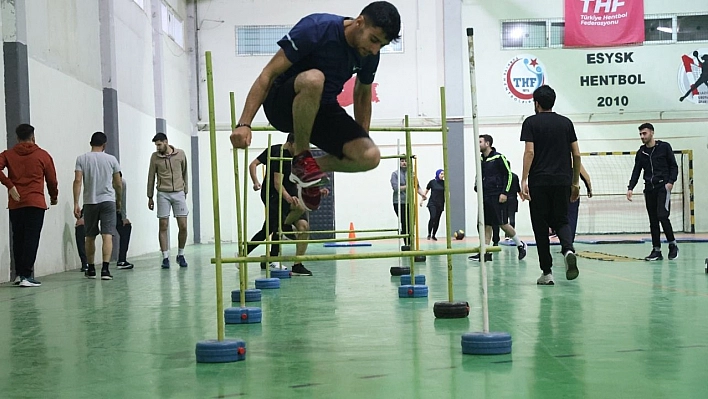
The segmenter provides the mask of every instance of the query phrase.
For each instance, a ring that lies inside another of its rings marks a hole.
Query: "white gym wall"
[[[92,0],[26,1],[30,91],[31,123],[36,129],[36,143],[52,155],[57,171],[59,186],[59,203],[46,212],[34,275],[41,276],[80,267],[75,244],[72,187],[76,156],[90,150],[89,142],[92,132],[103,130],[103,116],[98,2]],[[146,187],[149,156],[155,150],[151,140],[155,132],[155,112],[153,82],[151,2],[162,0],[144,0],[144,10],[133,0],[112,0],[115,29],[115,48],[121,164],[128,186],[127,208],[133,227],[129,257],[159,250],[157,234],[158,224],[155,214],[147,209]],[[190,159],[190,138],[192,131],[190,116],[190,54],[163,33],[162,38],[165,82],[165,115],[170,143],[184,150]],[[9,223],[7,211],[7,196],[4,192],[0,197],[0,257],[0,282],[9,280]],[[168,0],[169,9],[186,21],[187,0]],[[172,246],[177,244],[177,228],[173,221]],[[6,121],[2,118],[2,129]]]

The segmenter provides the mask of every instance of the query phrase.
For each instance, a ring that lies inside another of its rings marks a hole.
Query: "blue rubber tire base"
[[[262,317],[262,312],[261,308],[255,307],[232,307],[224,310],[225,324],[252,324],[261,323]]]
[[[271,269],[270,274],[271,278],[286,279],[290,278],[292,277],[292,273],[290,270],[280,269]]]
[[[245,292],[245,302],[257,302],[261,301],[262,294],[260,289],[247,289]],[[232,302],[237,303],[235,302],[240,302],[240,290],[233,290],[231,293]]]
[[[280,287],[280,279],[278,278],[260,278],[255,280],[255,287],[258,289],[279,289]]]
[[[197,363],[223,363],[240,361],[245,360],[246,350],[246,345],[244,341],[236,339],[231,339],[222,341],[212,340],[199,341],[196,345],[195,351]]]
[[[472,333],[467,333],[462,335],[461,342],[462,350],[463,354],[482,355],[492,355],[507,354],[511,353],[512,347],[512,339],[510,334],[505,332],[491,332],[487,333],[479,332],[474,332]]]
[[[391,266],[390,271],[391,276],[399,276],[407,274],[410,275],[410,267],[392,267]]]
[[[407,275],[402,275],[400,278],[400,285],[411,285],[411,279],[410,274],[405,274]],[[425,275],[416,275],[415,278],[415,285],[425,285],[426,283],[426,279]]]
[[[398,287],[399,298],[411,298],[428,297],[428,287],[425,285],[402,285]]]

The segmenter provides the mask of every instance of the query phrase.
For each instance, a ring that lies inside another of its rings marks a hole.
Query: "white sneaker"
[[[577,278],[579,274],[579,271],[577,265],[577,257],[575,253],[569,250],[564,256],[565,260],[566,272],[566,276],[567,280],[573,280]]]
[[[282,265],[280,262],[271,262],[270,265],[270,270],[288,270],[288,268],[283,266]]]
[[[41,286],[41,282],[37,281],[32,278],[22,278],[19,284],[20,287],[37,287]]]
[[[542,274],[537,280],[537,285],[554,285],[554,281],[552,273],[548,273],[550,274]]]
[[[17,276],[16,277],[16,278],[13,283],[15,285],[19,285],[21,283],[22,279],[19,275]]]

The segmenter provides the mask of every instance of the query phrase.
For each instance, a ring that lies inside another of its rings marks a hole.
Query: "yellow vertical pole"
[[[246,243],[248,239],[247,221],[248,209],[248,178],[249,172],[243,172],[243,216],[242,239],[243,253],[247,254],[247,245]],[[240,292],[246,292],[248,285],[248,264],[244,262],[243,273],[243,285]],[[248,171],[248,159],[249,149],[247,146],[244,150],[244,171]],[[245,293],[243,297],[245,302]]]
[[[406,203],[408,220],[408,224],[409,244],[413,244],[415,239],[414,212],[416,211],[411,212],[411,206],[414,202],[417,195],[417,186],[412,171],[412,155],[411,132],[409,126],[409,116],[405,114],[404,124],[406,139],[406,157],[408,168],[406,187],[407,185],[406,193],[407,199]],[[411,285],[415,285],[414,257],[409,257],[410,267]]]
[[[233,151],[233,157],[235,189],[236,216],[237,222],[237,244],[239,256],[246,256],[242,243],[246,240],[242,226],[242,219],[240,193],[239,180],[238,149],[234,148]],[[245,307],[245,298],[246,282],[244,274],[247,264],[243,262],[239,264],[240,307]],[[232,131],[236,126],[235,96],[234,92],[230,92],[230,103],[231,125]]]
[[[270,278],[270,240],[271,242],[270,233],[270,207],[271,203],[270,198],[270,191],[271,181],[273,173],[270,169],[271,163],[271,157],[270,150],[272,143],[272,136],[270,133],[268,136],[266,164],[266,180],[264,180],[264,185],[266,185],[266,198],[265,205],[266,209],[265,222],[265,248],[266,278]]]
[[[215,251],[217,316],[217,337],[219,341],[224,341],[224,331],[225,323],[224,319],[223,298],[222,263],[222,253],[220,231],[219,195],[218,180],[217,155],[216,146],[215,115],[213,75],[211,51],[206,51],[206,58],[207,87],[209,114],[210,147],[212,189],[213,208],[214,218],[214,229]]]
[[[448,164],[448,132],[446,114],[446,104],[445,87],[440,87],[441,107],[441,120],[443,159],[443,167],[445,179],[446,181],[450,181],[449,167]],[[448,250],[452,248],[451,240],[452,238],[451,226],[450,201],[450,188],[448,183],[444,182],[445,207],[446,227],[446,246]],[[453,303],[453,279],[452,258],[452,254],[447,254],[448,284],[448,301]]]
[[[417,194],[417,183],[416,186],[416,195],[414,195],[415,200],[414,203],[415,214],[414,218],[415,222],[415,249],[416,251],[420,249],[419,246],[420,237],[419,230],[419,206]],[[413,178],[414,182],[418,182],[417,158],[414,158]]]

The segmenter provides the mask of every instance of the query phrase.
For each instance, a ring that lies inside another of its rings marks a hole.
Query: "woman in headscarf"
[[[444,209],[445,200],[444,193],[444,173],[443,169],[438,169],[435,174],[435,179],[429,181],[426,188],[425,195],[427,197],[429,192],[431,192],[427,206],[430,213],[430,219],[428,225],[428,230],[427,239],[437,241],[436,234],[438,229],[441,216]]]

